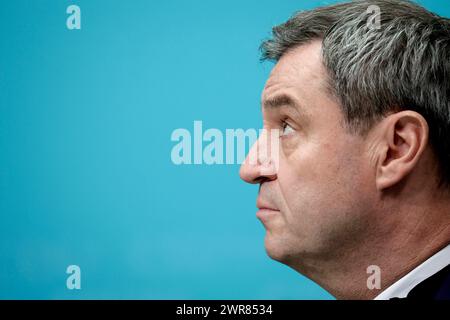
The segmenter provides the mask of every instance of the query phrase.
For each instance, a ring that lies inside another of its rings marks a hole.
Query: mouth
[[[258,198],[257,201],[257,208],[259,209],[256,214],[256,217],[264,223],[266,221],[272,217],[279,214],[280,211],[273,206],[269,204],[262,200],[263,199]]]
[[[256,216],[260,221],[264,223],[265,222],[269,220],[273,217],[278,215],[280,211],[276,210],[264,208],[262,208],[257,211]]]

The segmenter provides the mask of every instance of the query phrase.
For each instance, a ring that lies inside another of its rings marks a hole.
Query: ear
[[[379,151],[376,172],[376,185],[378,190],[382,190],[390,187],[398,183],[410,173],[416,165],[425,149],[428,142],[429,130],[427,122],[418,112],[409,111],[403,111],[390,115],[384,119],[380,134],[381,135]]]

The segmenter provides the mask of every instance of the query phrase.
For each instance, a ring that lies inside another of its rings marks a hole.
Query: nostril
[[[261,187],[261,184],[268,180],[267,178],[260,176],[262,177],[259,177],[253,180],[253,181],[255,184],[259,184]]]
[[[271,176],[260,176],[252,181],[254,181],[254,183],[258,183],[260,186],[260,188],[262,184],[266,182],[269,182],[275,179]]]

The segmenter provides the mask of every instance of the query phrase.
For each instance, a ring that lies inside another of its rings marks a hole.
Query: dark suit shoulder
[[[430,277],[426,279],[413,288],[407,295],[406,299],[435,300],[450,300],[450,264],[444,268]]]

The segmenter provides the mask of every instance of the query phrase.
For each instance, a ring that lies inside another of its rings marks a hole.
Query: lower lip
[[[278,210],[266,209],[261,209],[257,211],[256,215],[258,219],[263,220],[269,219],[269,218],[278,214],[279,214],[279,212]]]

